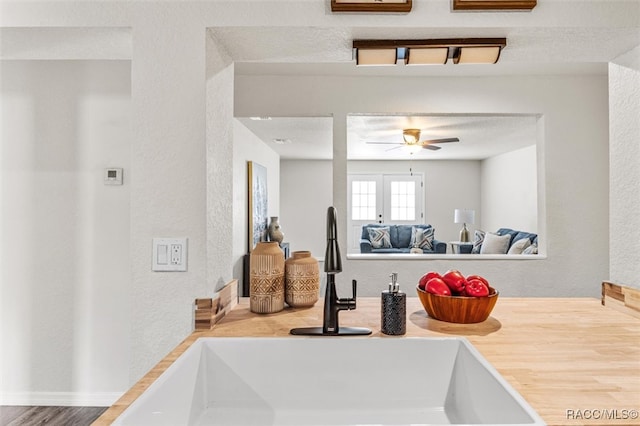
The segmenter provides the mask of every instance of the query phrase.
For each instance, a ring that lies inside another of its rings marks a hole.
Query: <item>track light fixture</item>
[[[506,38],[463,38],[461,39],[434,39],[412,40],[353,40],[353,46],[356,62],[358,66],[375,65],[394,65],[401,63],[408,65],[421,65],[444,64],[451,58],[454,64],[496,64],[501,52],[506,45]]]

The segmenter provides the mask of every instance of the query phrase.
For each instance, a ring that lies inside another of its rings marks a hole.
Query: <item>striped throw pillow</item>
[[[479,230],[475,230],[474,234],[474,238],[472,252],[474,254],[479,254],[485,237],[485,231]]]
[[[380,227],[378,228],[368,228],[369,238],[371,242],[372,248],[378,249],[383,248],[391,248],[390,235],[390,227]]]
[[[416,247],[425,250],[433,251],[434,229],[433,227],[423,228],[416,227],[412,227],[410,247]]]

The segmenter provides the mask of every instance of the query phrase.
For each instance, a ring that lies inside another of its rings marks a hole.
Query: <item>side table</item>
[[[449,241],[450,246],[451,245],[453,255],[454,254],[467,254],[471,253],[471,249],[473,248],[473,242]]]

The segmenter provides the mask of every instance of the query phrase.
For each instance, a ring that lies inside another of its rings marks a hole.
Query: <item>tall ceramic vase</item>
[[[277,242],[259,242],[251,253],[250,258],[250,310],[255,313],[274,313],[284,309],[285,290],[284,283],[284,276],[285,268],[284,255]]]
[[[284,238],[284,235],[280,226],[278,216],[273,216],[275,217],[271,217],[270,222],[268,226],[268,232],[269,240],[277,242],[279,244],[281,244]]]
[[[294,251],[291,256],[285,263],[285,299],[287,304],[292,307],[309,307],[314,305],[317,301],[319,297],[320,278],[318,261],[312,257],[310,251]]]

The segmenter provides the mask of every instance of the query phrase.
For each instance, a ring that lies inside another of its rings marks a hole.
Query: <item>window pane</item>
[[[369,207],[367,210],[367,216],[366,216],[368,220],[372,220],[372,221],[376,219],[375,211],[375,207]]]
[[[391,198],[390,202],[391,210],[391,220],[415,220],[415,182],[411,181],[391,181]]]
[[[352,181],[352,201],[351,205],[352,209],[352,220],[375,220],[375,215],[375,207],[376,196],[375,198],[376,185],[376,181]]]

